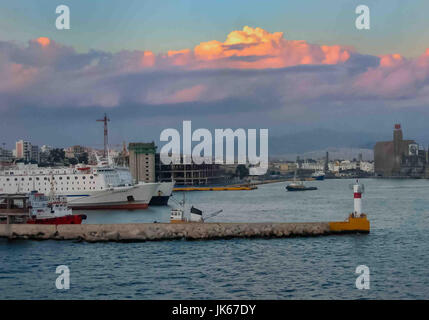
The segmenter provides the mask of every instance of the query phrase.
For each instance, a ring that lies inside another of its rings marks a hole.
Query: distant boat
[[[325,176],[325,173],[322,171],[317,171],[313,173],[312,176],[315,180],[324,180]]]
[[[292,183],[286,186],[286,189],[289,191],[302,191],[317,190],[317,187],[307,187],[301,182],[297,183]]]
[[[317,190],[317,187],[306,187],[302,181],[297,181],[296,178],[296,173],[295,171],[294,180],[294,181],[286,186],[286,189],[289,191],[302,191]]]

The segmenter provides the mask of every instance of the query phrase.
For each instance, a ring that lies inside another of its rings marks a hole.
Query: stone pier
[[[198,240],[244,238],[278,238],[304,236],[316,236],[345,233],[358,233],[358,230],[334,230],[329,222],[316,222],[312,223],[185,223],[181,224],[159,223],[113,224],[54,225],[42,225],[20,224],[0,225],[0,237],[10,239],[57,240],[78,240],[90,242],[104,242],[108,241],[123,242],[172,240],[182,239],[189,240]]]

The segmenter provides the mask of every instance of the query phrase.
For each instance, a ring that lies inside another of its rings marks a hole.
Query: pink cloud
[[[45,47],[49,45],[51,41],[50,40],[48,37],[38,37],[40,38],[36,39],[36,42],[42,46],[43,47]]]
[[[404,58],[399,54],[387,54],[389,55],[384,55],[380,57],[380,66],[383,67],[390,67],[397,66],[403,62],[404,62]]]
[[[313,64],[337,64],[347,61],[350,57],[354,50],[350,48],[338,45],[331,46],[310,44],[303,40],[288,40],[284,38],[283,32],[277,32],[271,33],[263,29],[246,26],[241,30],[236,30],[229,33],[224,42],[213,40],[200,43],[192,49],[174,50],[170,51],[165,55],[158,55],[157,59],[160,65],[167,65],[182,66],[189,69],[220,68],[243,69],[256,69],[281,68],[298,65]]]

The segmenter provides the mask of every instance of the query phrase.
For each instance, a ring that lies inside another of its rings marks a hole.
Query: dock
[[[200,187],[196,186],[190,187],[177,187],[173,188],[173,191],[224,191],[231,191],[248,190],[252,190],[257,189],[257,187],[253,185],[248,185],[250,186],[228,186],[208,187]]]
[[[308,237],[355,233],[369,233],[369,221],[365,218],[354,218],[355,221],[349,219],[343,222],[273,223],[186,223],[179,224],[163,223],[110,224],[53,225],[5,224],[0,224],[0,237],[10,239],[55,240],[70,240],[92,242],[129,242],[175,240],[207,240],[241,238],[273,238]]]

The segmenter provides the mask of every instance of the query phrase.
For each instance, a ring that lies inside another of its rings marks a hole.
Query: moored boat
[[[41,193],[33,192],[29,194],[29,217],[26,222],[28,224],[81,224],[82,220],[86,219],[86,215],[82,214],[73,214],[72,209],[67,204],[67,197],[55,195],[52,191],[49,197]]]
[[[318,180],[320,181],[324,180],[325,176],[325,173],[322,171],[317,171],[312,174],[312,178],[316,179],[314,180]]]
[[[86,218],[86,214],[73,214],[72,209],[67,206],[67,199],[63,196],[58,196],[52,193],[49,197],[42,193],[34,191],[27,195],[20,194],[14,195],[2,195],[1,199],[0,216],[3,217],[0,222],[2,224],[6,223],[43,224],[51,224],[55,225],[66,224],[81,224]]]
[[[44,193],[49,193],[51,190],[51,182],[54,182],[53,191],[57,194],[67,197],[69,206],[73,209],[143,209],[147,208],[151,199],[158,187],[159,183],[148,184],[144,183],[134,183],[128,168],[124,168],[114,167],[110,165],[78,165],[73,168],[66,167],[46,168],[39,167],[36,165],[20,165],[15,168],[0,171],[0,192],[5,194],[28,193],[33,190],[37,190]]]

